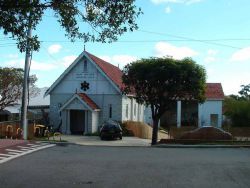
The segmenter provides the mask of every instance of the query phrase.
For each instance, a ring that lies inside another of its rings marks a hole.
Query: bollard
[[[59,132],[55,132],[53,135],[53,139],[55,142],[55,136],[59,136],[61,142],[61,133]]]
[[[12,136],[13,132],[13,126],[11,125],[7,125],[6,130],[6,139],[10,137],[12,140],[12,138],[13,134]]]
[[[21,128],[18,128],[16,132],[16,139],[22,139],[23,135],[23,132]]]

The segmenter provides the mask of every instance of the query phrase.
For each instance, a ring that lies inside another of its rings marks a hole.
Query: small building
[[[200,127],[207,126],[221,127],[222,125],[223,114],[222,113],[222,104],[224,99],[224,95],[221,83],[207,83],[206,86],[205,95],[206,99],[204,103],[199,103],[196,101],[172,101],[172,108],[164,113],[160,120],[160,125],[164,127],[175,126],[179,127],[184,126],[196,126]],[[148,108],[145,113],[150,115],[144,116],[148,119],[144,121],[152,123],[152,119]]]
[[[49,112],[49,103],[50,105],[49,97],[44,97],[44,95],[46,91],[48,88],[44,87],[45,88],[41,88],[37,89],[40,91],[34,96],[31,96],[29,100],[28,109],[28,115],[27,115],[29,120],[34,120],[38,119],[40,120],[44,118]],[[3,121],[15,121],[20,120],[21,106],[21,100],[18,100],[15,104],[8,106],[2,111],[0,111],[0,122]]]
[[[117,67],[93,55],[86,51],[83,51],[76,59],[62,74],[51,86],[46,93],[46,95],[50,95],[50,124],[56,129],[60,129],[65,134],[83,134],[96,132],[102,123],[110,119],[115,120],[120,122],[128,120],[139,121],[143,121],[144,117],[144,105],[138,104],[132,96],[123,95],[121,90],[123,86],[122,79],[122,71]]]

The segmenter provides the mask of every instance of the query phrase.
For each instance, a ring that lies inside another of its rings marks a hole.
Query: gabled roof
[[[224,94],[221,83],[207,83],[206,86],[205,97],[208,99],[224,99]]]
[[[94,110],[96,110],[100,109],[98,106],[87,94],[83,93],[78,93],[77,95],[86,103],[87,103],[89,107],[90,107]]]
[[[83,51],[78,57],[64,72],[52,85],[48,90],[47,90],[45,95],[48,95],[63,78],[77,63],[80,59],[84,56],[90,60],[97,68],[97,69],[101,71],[106,78],[110,81],[115,88],[121,92],[121,90],[124,86],[123,82],[122,81],[122,76],[123,74],[121,70],[117,67],[105,61],[86,51]],[[221,83],[208,83],[207,82],[206,87],[205,95],[207,99],[214,99],[212,100],[219,99],[224,99],[224,95]]]
[[[121,93],[121,89],[123,85],[122,80],[122,71],[117,67],[95,56],[86,51],[83,51],[74,61],[60,76],[51,86],[47,91],[46,90],[45,96],[49,94],[71,70],[78,62],[84,56],[92,62],[96,67],[111,83],[118,91],[120,93]]]
[[[123,74],[121,70],[117,67],[97,57],[92,54],[91,54],[88,52],[86,52],[91,59],[95,62],[108,77],[117,85],[120,89],[123,88],[122,76]]]
[[[100,111],[100,109],[96,103],[88,96],[86,95],[88,94],[82,93],[79,93],[75,94],[64,104],[63,105],[60,109],[61,110],[65,109],[69,104],[71,104],[72,101],[74,101],[74,99],[78,99],[86,108],[92,111]]]

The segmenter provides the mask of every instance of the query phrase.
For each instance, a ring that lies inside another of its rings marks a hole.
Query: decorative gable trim
[[[87,108],[89,110],[93,112],[94,111],[100,111],[100,109],[94,109],[92,108],[84,101],[83,100],[78,94],[74,94],[60,109],[60,111],[64,110],[67,106],[71,104],[73,100],[74,101],[76,99],[77,99],[81,102],[83,106]]]
[[[89,61],[90,62],[94,65],[97,69],[110,83],[118,92],[119,94],[123,94],[122,93],[118,86],[115,84],[114,83],[104,72],[89,56],[84,50],[73,62],[59,77],[50,87],[47,91],[46,91],[44,96],[46,96],[50,94],[53,90],[62,80],[76,65],[80,60],[81,59],[84,57],[86,57]]]
[[[118,86],[111,80],[99,66],[91,59],[87,53],[84,54],[87,59],[96,67],[98,71],[102,73],[102,74],[111,84],[118,92],[119,94],[123,94],[122,93]]]

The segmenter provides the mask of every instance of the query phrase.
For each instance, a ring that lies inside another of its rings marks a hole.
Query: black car
[[[101,140],[106,139],[113,139],[118,138],[122,139],[122,129],[119,123],[112,121],[107,121],[109,122],[105,122],[102,126],[100,130],[100,136]]]

